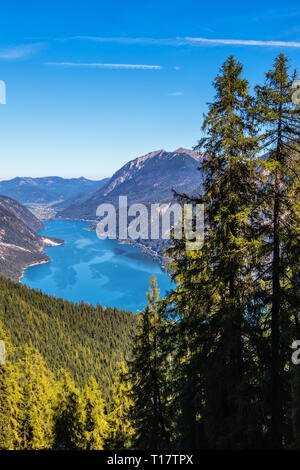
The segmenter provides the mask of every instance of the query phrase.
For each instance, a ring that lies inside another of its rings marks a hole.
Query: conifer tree
[[[251,239],[249,216],[255,195],[255,167],[253,156],[256,147],[255,126],[249,112],[252,102],[248,92],[248,81],[242,78],[242,65],[230,55],[214,82],[216,93],[214,102],[209,104],[208,114],[204,118],[203,130],[204,135],[195,149],[202,152],[200,169],[204,177],[203,194],[197,198],[177,195],[182,202],[205,202],[205,243],[200,251],[186,251],[184,240],[174,242],[174,246],[170,249],[172,277],[178,284],[168,299],[174,310],[174,317],[181,318],[180,327],[179,348],[182,359],[178,360],[184,369],[180,374],[183,380],[182,413],[181,420],[192,423],[193,435],[185,445],[208,446],[214,448],[238,448],[248,444],[250,438],[242,431],[245,427],[245,416],[241,395],[251,394],[246,377],[247,351],[245,342],[248,327],[245,311],[248,302],[251,282],[250,263],[258,248],[257,241]]]
[[[70,450],[102,450],[104,447],[104,442],[108,432],[108,428],[107,419],[105,413],[105,404],[95,378],[91,377],[81,392],[77,389],[69,374],[62,370],[60,386],[61,386],[58,398],[58,406],[56,412],[56,423],[55,427],[56,441],[55,447],[59,449]]]
[[[11,431],[10,414],[9,404],[8,373],[7,366],[0,364],[0,449],[12,449],[12,438]]]
[[[131,415],[132,401],[130,396],[131,392],[130,383],[128,377],[128,372],[123,361],[120,365],[120,369],[112,386],[111,398],[108,404],[108,414],[107,418],[109,427],[109,431],[105,446],[108,449],[122,450],[130,448],[134,430],[133,429],[131,419]]]
[[[134,341],[133,354],[133,359],[129,366],[129,375],[131,383],[131,397],[133,401],[132,414],[133,425],[135,432],[133,447],[139,449],[167,449],[169,444],[169,440],[166,407],[166,397],[164,393],[165,388],[164,379],[164,368],[161,359],[159,339],[159,332],[161,324],[161,320],[158,310],[159,293],[156,279],[152,275],[150,285],[150,290],[147,295],[148,303],[144,310],[138,314],[138,331]]]
[[[5,345],[5,351],[6,361],[2,365],[0,362],[0,449],[5,449],[9,450],[13,449],[15,442],[15,436],[14,432],[15,428],[15,424],[14,415],[16,414],[17,398],[17,393],[14,397],[14,388],[11,364],[8,361],[8,351],[12,353],[12,347],[10,343],[9,336],[3,328],[1,320],[0,321],[0,339]]]
[[[43,358],[31,347],[25,345],[23,357],[18,361],[17,365],[18,375],[17,379],[21,390],[22,395],[19,416],[19,434],[21,441],[21,449],[28,450],[51,449],[54,441],[54,409],[56,405],[57,392],[55,379],[53,375],[46,367]]]
[[[75,385],[69,373],[65,371],[61,371],[60,375],[59,386],[57,401],[57,406],[55,410],[55,441],[54,446],[56,449],[67,450],[73,450],[77,449],[77,440],[79,432],[78,429],[80,393],[79,389]]]
[[[78,427],[82,429],[81,433],[77,437],[77,448],[84,450],[103,450],[105,440],[107,436],[108,428],[107,418],[105,414],[105,404],[100,390],[96,381],[92,376],[84,388],[81,395],[80,412],[78,417],[80,425]]]
[[[299,294],[297,276],[294,268],[299,265],[299,236],[297,232],[299,228],[299,162],[300,110],[292,101],[293,90],[292,86],[296,76],[296,72],[290,74],[288,60],[283,53],[276,58],[271,70],[266,73],[265,85],[256,87],[256,104],[257,122],[263,130],[260,136],[260,152],[266,156],[261,162],[265,179],[263,183],[261,212],[264,222],[263,241],[261,254],[263,277],[265,293],[265,308],[271,312],[271,322],[270,387],[272,391],[271,400],[271,448],[281,448],[282,444],[284,424],[284,403],[286,399],[283,384],[288,382],[285,377],[284,369],[288,359],[289,350],[288,343],[291,339],[291,329],[290,316],[294,315],[297,323],[299,310]]]

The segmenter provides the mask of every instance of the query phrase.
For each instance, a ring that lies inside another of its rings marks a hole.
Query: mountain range
[[[69,199],[73,199],[89,193],[98,189],[107,182],[108,178],[101,180],[90,180],[83,177],[69,179],[53,176],[55,177],[42,177],[38,178],[24,177],[17,177],[10,180],[6,180],[0,181],[0,193],[13,198],[22,204],[27,204],[36,203],[42,204],[61,203]]]
[[[56,177],[32,178],[15,178],[11,180],[0,182],[0,192],[6,196],[0,196],[0,273],[13,279],[18,279],[26,266],[50,261],[45,255],[44,246],[48,244],[58,244],[63,241],[47,239],[35,233],[43,227],[42,222],[20,203],[25,204],[43,219],[43,213],[33,205],[51,207],[50,217],[54,218],[92,221],[93,224],[97,223],[96,211],[98,206],[103,203],[111,203],[118,209],[119,196],[127,196],[128,204],[141,203],[148,205],[152,203],[171,203],[174,199],[173,190],[180,193],[195,193],[201,191],[202,183],[201,175],[197,170],[200,164],[202,155],[187,149],[180,148],[172,152],[161,150],[155,151],[129,161],[110,178],[102,180],[89,180],[83,177],[71,179]],[[163,251],[168,245],[168,241],[161,239],[157,240],[127,240],[162,263]],[[96,229],[94,225],[90,228]]]
[[[115,205],[118,220],[118,210],[119,196],[127,196],[128,204],[141,203],[149,207],[150,203],[171,204],[174,200],[174,190],[178,193],[197,194],[201,191],[203,182],[200,174],[197,170],[203,156],[191,150],[180,148],[172,152],[161,150],[155,151],[131,161],[118,170],[104,186],[97,190],[88,198],[81,202],[76,201],[67,208],[56,214],[57,218],[86,220],[91,221],[95,224],[97,221],[96,212],[100,204],[109,203]],[[163,251],[169,246],[169,240],[163,238],[161,232],[158,240],[149,239],[127,239],[126,243],[134,245],[160,263],[164,263]],[[150,214],[148,223],[150,227]],[[95,230],[95,225],[90,228]]]
[[[119,196],[127,196],[129,204],[136,203],[144,203],[167,202],[173,200],[173,190],[179,192],[189,192],[197,190],[202,184],[199,172],[196,171],[200,164],[201,156],[191,150],[180,148],[172,152],[168,152],[165,150],[160,150],[149,153],[146,155],[132,160],[126,164],[113,175],[107,183],[82,202],[77,201],[59,213],[59,218],[64,218],[90,220],[95,220],[97,207],[103,203],[111,203],[117,206]]]

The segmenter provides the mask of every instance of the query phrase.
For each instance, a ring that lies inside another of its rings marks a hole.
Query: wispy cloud
[[[177,96],[182,96],[184,93],[180,91],[178,91],[174,92],[168,93],[168,96],[176,97]]]
[[[59,66],[70,67],[87,67],[96,68],[119,69],[132,69],[153,70],[159,70],[163,68],[159,65],[152,65],[134,64],[100,63],[86,63],[66,62],[46,62],[45,65]]]
[[[167,45],[176,46],[181,39],[179,38],[160,38],[138,37],[112,37],[90,36],[72,36],[72,37],[61,39],[64,40],[84,40],[103,43],[114,43],[127,45],[133,45],[137,44],[146,45]]]
[[[268,40],[269,41],[257,40],[231,39],[213,39],[201,37],[184,37],[166,38],[128,37],[112,37],[90,36],[74,36],[66,38],[54,38],[61,41],[74,40],[83,40],[104,43],[114,43],[128,45],[152,45],[179,46],[196,45],[200,46],[207,45],[226,45],[249,46],[274,47],[300,47],[300,42]]]
[[[253,46],[274,47],[278,46],[283,47],[300,47],[300,42],[273,41],[250,40],[230,39],[212,39],[196,37],[187,37],[183,38],[189,43],[196,45],[204,45],[208,44],[217,45],[232,45]]]
[[[114,43],[124,45],[156,45],[176,47],[189,46],[201,47],[210,46],[231,46],[293,48],[300,48],[300,42],[294,41],[263,40],[249,39],[233,39],[194,37],[157,38],[133,37],[112,37],[90,36],[72,36],[63,38],[44,38],[44,41],[57,41],[61,42],[73,40],[98,42],[101,43]],[[118,69],[135,69],[154,70],[162,69],[162,66],[158,65],[130,64],[102,63],[87,63],[65,62],[47,62],[47,65],[52,65],[70,67],[88,67]],[[0,60],[8,60],[25,58],[39,51],[48,44],[45,42],[37,42],[28,44],[4,48],[0,49]],[[174,70],[179,70],[180,66],[174,66]]]
[[[33,43],[13,46],[3,47],[5,48],[0,48],[0,59],[3,60],[9,60],[20,59],[28,57],[38,52],[46,47],[46,43],[42,42],[43,43]]]
[[[73,35],[75,36],[61,37],[26,37],[27,40],[41,40],[63,42],[71,41],[75,40],[82,41],[88,41],[102,43],[113,43],[127,45],[164,45],[177,46],[180,41],[184,41],[184,39],[178,38],[161,38],[139,37],[128,37],[120,36],[108,37],[84,35]]]

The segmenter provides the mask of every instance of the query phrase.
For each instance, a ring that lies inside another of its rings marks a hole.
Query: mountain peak
[[[174,153],[185,153],[190,154],[188,153],[194,152],[190,149],[186,149],[182,147],[180,147],[173,152]]]

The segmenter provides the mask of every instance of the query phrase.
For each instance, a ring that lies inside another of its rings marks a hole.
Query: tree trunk
[[[274,210],[273,240],[274,244],[273,251],[272,286],[272,311],[271,334],[271,349],[272,353],[271,368],[271,430],[272,448],[279,449],[282,445],[282,412],[280,374],[280,356],[279,352],[280,346],[280,239],[279,235],[280,219],[280,194],[280,172],[277,167],[275,175],[275,187]]]

